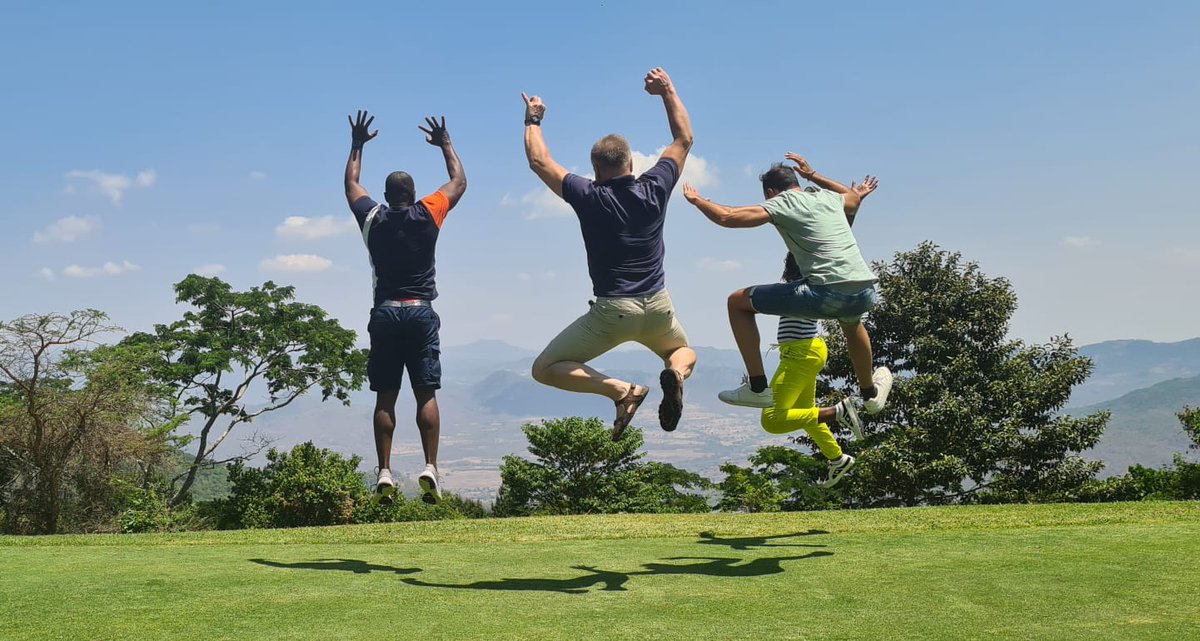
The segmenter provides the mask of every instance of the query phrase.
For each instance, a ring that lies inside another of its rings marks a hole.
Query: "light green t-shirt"
[[[827,190],[811,192],[788,190],[768,200],[761,205],[767,212],[771,222],[779,232],[801,271],[810,283],[822,285],[851,282],[874,282],[876,278],[862,257],[843,210],[843,200],[840,194]]]

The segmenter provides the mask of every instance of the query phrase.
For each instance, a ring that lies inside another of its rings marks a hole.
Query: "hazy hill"
[[[1104,342],[1080,347],[1079,354],[1092,358],[1095,367],[1092,377],[1074,391],[1070,404],[1073,407],[1085,406],[1116,398],[1131,391],[1172,379],[1200,375],[1200,337],[1175,343],[1159,343],[1142,340],[1125,340]]]
[[[1200,406],[1200,375],[1161,382],[1146,388],[1133,391],[1111,400],[1070,410],[1072,415],[1081,415],[1100,410],[1109,410],[1112,416],[1102,440],[1095,449],[1085,454],[1089,459],[1106,461],[1105,475],[1122,474],[1134,463],[1155,467],[1170,463],[1174,453],[1187,451],[1190,442],[1182,431],[1176,415],[1184,405]]]

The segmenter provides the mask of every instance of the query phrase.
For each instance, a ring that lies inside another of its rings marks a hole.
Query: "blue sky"
[[[342,195],[341,177],[350,138],[345,116],[360,107],[372,110],[382,134],[366,148],[363,183],[377,197],[387,172],[403,168],[414,175],[419,191],[430,191],[446,180],[439,154],[415,130],[423,115],[444,114],[469,176],[469,190],[446,224],[439,245],[439,308],[448,345],[490,337],[538,348],[584,309],[590,292],[579,231],[524,164],[519,91],[541,94],[549,108],[544,130],[553,155],[564,165],[586,172],[591,141],[619,131],[647,158],[670,140],[661,103],[640,90],[644,71],[658,65],[670,72],[692,116],[697,142],[687,171],[706,196],[735,205],[761,198],[755,175],[787,151],[801,152],[823,173],[848,181],[870,171],[882,184],[865,206],[855,230],[867,259],[884,259],[927,238],[980,262],[987,273],[1011,279],[1021,300],[1012,334],[1036,342],[1067,331],[1081,343],[1120,338],[1179,340],[1197,335],[1200,216],[1190,191],[1200,159],[1199,5],[1192,3],[1015,2],[997,3],[857,3],[840,7],[808,3],[358,3],[10,3],[1,27],[0,213],[6,225],[0,240],[0,316],[95,306],[131,330],[178,318],[170,285],[202,267],[244,288],[268,279],[296,285],[301,299],[319,304],[361,333],[370,303],[368,263]],[[723,311],[726,294],[739,286],[776,280],[784,247],[772,230],[726,231],[707,222],[677,194],[667,216],[668,284],[694,344],[732,346]]]

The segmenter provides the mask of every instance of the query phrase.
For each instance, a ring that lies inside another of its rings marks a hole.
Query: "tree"
[[[911,505],[969,501],[1016,501],[1049,500],[1092,479],[1101,464],[1085,461],[1077,454],[1096,445],[1109,416],[1104,412],[1077,418],[1058,414],[1073,389],[1091,373],[1091,360],[1078,356],[1068,336],[1054,337],[1045,345],[1030,345],[1007,338],[1009,320],[1018,303],[1009,281],[986,276],[977,264],[927,242],[911,251],[896,254],[890,264],[875,264],[882,301],[867,320],[877,362],[888,365],[898,377],[886,410],[867,425],[867,438],[861,443],[850,441],[848,446],[860,459],[849,481],[851,505]],[[854,381],[841,333],[831,329],[827,376],[847,394]]]
[[[1196,449],[1200,449],[1200,408],[1195,408],[1186,406],[1177,414],[1185,433],[1192,441],[1191,448]]]
[[[108,325],[106,315],[93,309],[65,314],[28,315],[0,325],[0,471],[0,506],[5,514],[4,527],[10,531],[59,532],[64,509],[69,507],[77,524],[97,524],[114,513],[112,477],[149,464],[163,454],[163,433],[171,428],[161,394],[146,378],[147,353],[139,349],[95,346],[98,337],[118,329]]]
[[[500,469],[502,483],[494,510],[496,516],[519,516],[533,514],[563,514],[631,512],[698,512],[709,511],[704,497],[681,490],[699,490],[711,487],[711,482],[698,475],[664,463],[644,463],[639,450],[643,443],[642,431],[630,427],[619,441],[613,442],[607,428],[600,419],[571,417],[544,421],[541,425],[527,424],[521,427],[529,442],[529,451],[534,457],[533,461],[514,456],[505,456]]]
[[[744,467],[729,463],[723,464],[720,469],[727,476],[717,485],[723,494],[717,508],[726,511],[770,512],[833,509],[842,505],[841,487],[830,490],[817,487],[816,482],[827,472],[827,465],[790,447],[773,445],[760,448],[750,458],[750,467]]]
[[[186,302],[196,309],[185,312],[182,319],[169,325],[156,325],[153,333],[139,333],[126,338],[124,344],[149,346],[159,357],[152,371],[155,379],[171,389],[179,414],[199,421],[196,449],[190,465],[176,480],[182,480],[175,491],[171,504],[184,502],[200,468],[243,459],[239,455],[220,462],[214,454],[238,426],[285,407],[310,390],[319,389],[324,400],[334,397],[349,406],[349,393],[360,388],[365,380],[366,352],[354,348],[355,333],[342,327],[317,306],[294,301],[294,288],[268,282],[241,293],[219,279],[190,275],[174,286],[178,302]],[[262,389],[265,399],[251,391]]]

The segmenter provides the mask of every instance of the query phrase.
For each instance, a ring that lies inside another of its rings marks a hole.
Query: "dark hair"
[[[764,190],[771,189],[780,192],[799,186],[799,182],[793,170],[782,163],[776,163],[769,169],[758,177],[761,182]]]
[[[788,252],[785,257],[784,266],[782,277],[783,282],[790,282],[801,279],[803,276],[792,254]]]
[[[385,198],[390,205],[405,206],[411,205],[415,200],[415,187],[414,182],[411,176],[405,172],[401,171],[396,171],[388,175],[385,182]]]
[[[591,149],[591,160],[594,168],[598,171],[602,169],[613,171],[624,171],[629,167],[631,160],[631,152],[628,142],[622,136],[615,134],[609,134],[596,142]]]

